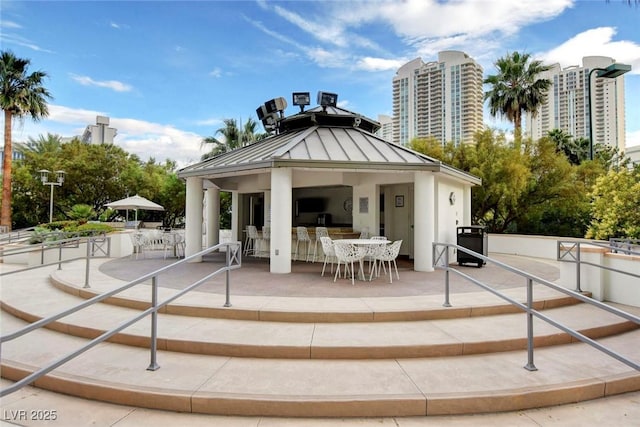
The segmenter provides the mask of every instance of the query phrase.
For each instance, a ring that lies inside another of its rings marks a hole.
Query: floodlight
[[[282,97],[277,97],[279,98],[272,99],[268,101],[264,104],[266,109],[266,112],[269,113],[281,112],[281,113],[286,109],[287,105],[286,100]]]
[[[334,93],[325,92],[319,91],[317,97],[317,103],[323,107],[330,106],[334,107],[338,105],[337,104],[338,95]]]
[[[304,110],[304,106],[306,105],[310,105],[310,93],[308,92],[294,92],[292,95],[293,106],[294,105],[300,106],[300,111],[303,112]]]

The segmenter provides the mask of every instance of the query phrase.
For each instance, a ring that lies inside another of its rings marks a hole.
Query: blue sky
[[[392,77],[401,65],[419,56],[425,61],[435,61],[440,50],[463,50],[483,66],[485,75],[494,73],[493,61],[511,51],[524,51],[545,62],[579,66],[583,56],[602,55],[633,66],[632,72],[625,75],[627,146],[640,143],[640,8],[621,0],[530,0],[508,1],[499,0],[317,1],[20,1],[2,0],[0,23],[0,46],[32,61],[31,70],[41,69],[50,74],[46,84],[53,96],[49,118],[36,124],[27,119],[13,130],[16,142],[48,133],[70,136],[81,134],[86,125],[95,123],[95,115],[107,115],[118,132],[115,143],[144,159],[174,159],[182,166],[197,161],[204,152],[199,145],[203,137],[215,135],[225,117],[245,121],[265,101],[282,95],[290,105],[292,91],[311,91],[313,101],[318,90],[337,93],[340,106],[376,119],[378,114],[392,114]],[[510,130],[510,124],[491,118],[485,110],[485,124]],[[286,114],[294,114],[299,108],[289,105]]]

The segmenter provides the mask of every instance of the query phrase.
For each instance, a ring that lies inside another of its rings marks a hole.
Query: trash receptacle
[[[482,255],[487,256],[488,252],[488,236],[483,226],[466,226],[462,227],[457,227],[457,245]],[[457,252],[457,261],[460,266],[466,263],[475,263],[479,269],[485,263],[482,259],[459,250]]]

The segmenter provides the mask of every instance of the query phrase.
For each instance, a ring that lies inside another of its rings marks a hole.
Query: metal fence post
[[[581,259],[580,242],[577,242],[576,247],[576,287],[575,291],[580,293],[582,292],[581,287]]]
[[[61,268],[62,262],[61,264],[62,258],[62,249],[63,245],[61,244],[59,244],[59,257],[58,262],[59,260],[58,266],[58,270],[61,270]]]
[[[448,246],[445,246],[445,251],[444,255],[445,263],[445,301],[443,305],[445,307],[451,307],[450,300],[449,301],[450,293],[450,287],[449,274],[450,276],[449,267],[449,250]]]
[[[530,371],[537,371],[534,362],[534,348],[533,315],[532,311],[533,307],[533,281],[530,277],[527,280],[527,341],[528,357],[528,361],[524,368]]]
[[[151,303],[154,310],[151,315],[151,325],[150,360],[150,364],[147,370],[154,371],[161,367],[157,364],[157,318],[158,314],[157,307],[158,279],[157,275],[152,278],[152,294]]]
[[[226,249],[226,268],[227,266],[226,275],[226,301],[224,305],[224,307],[231,307],[230,296],[230,269],[231,255],[230,250],[231,252],[231,246],[227,242]]]
[[[85,282],[83,287],[86,288],[90,288],[89,282],[90,268],[90,239],[91,238],[87,239],[86,257],[85,272]]]

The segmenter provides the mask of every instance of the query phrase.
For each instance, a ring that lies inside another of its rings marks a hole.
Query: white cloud
[[[523,26],[555,17],[574,4],[574,0],[548,0],[490,1],[464,0],[445,2],[434,0],[408,0],[400,2],[379,2],[376,8],[366,2],[354,5],[350,14],[342,19],[348,20],[353,24],[377,20],[389,23],[397,34],[408,39],[417,39],[440,37],[449,37],[461,34],[489,34],[496,31],[506,34],[513,34]],[[335,10],[340,11],[342,5]],[[357,6],[358,11],[352,10]]]
[[[118,23],[114,22],[110,22],[110,26],[113,28],[118,29],[122,28],[121,27]]]
[[[633,131],[627,131],[625,140],[625,144],[627,147],[636,146],[640,146],[640,130],[637,130]]]
[[[11,44],[23,47],[39,52],[54,53],[52,50],[46,49],[26,38],[13,34],[9,34],[5,31],[0,31],[0,40],[5,44]]]
[[[19,29],[23,28],[21,25],[15,22],[6,20],[0,20],[0,28],[4,28]]]
[[[99,81],[87,76],[81,76],[73,74],[70,74],[71,78],[82,85],[87,86],[94,86],[107,88],[113,90],[117,92],[127,92],[132,90],[132,86],[115,80]]]
[[[400,59],[389,59],[369,57],[364,57],[359,59],[357,66],[358,69],[369,71],[377,71],[396,70],[406,63],[408,60]]]
[[[175,160],[180,168],[199,160],[204,151],[200,149],[200,143],[203,137],[193,132],[179,129],[172,125],[160,124],[137,119],[110,117],[110,126],[117,129],[117,134],[114,143],[129,153],[138,155],[143,161],[152,157],[161,162],[167,159]],[[88,124],[94,124],[97,115],[109,116],[108,112],[72,108],[63,106],[49,104],[49,114],[48,118],[39,122],[25,121],[24,126],[16,128],[14,138],[18,141],[25,141],[30,137],[36,138],[47,133],[58,134],[64,137],[80,136]]]
[[[215,67],[212,71],[209,72],[209,75],[216,78],[220,78],[222,75],[222,71],[219,67]]]
[[[640,74],[640,46],[637,42],[621,40],[617,41],[612,40],[616,34],[616,29],[613,27],[601,27],[592,29],[580,33],[551,50],[534,55],[541,58],[548,63],[559,63],[563,68],[574,65],[582,65],[582,58],[585,56],[605,56],[613,58],[617,62],[633,65],[630,73],[636,74]]]

